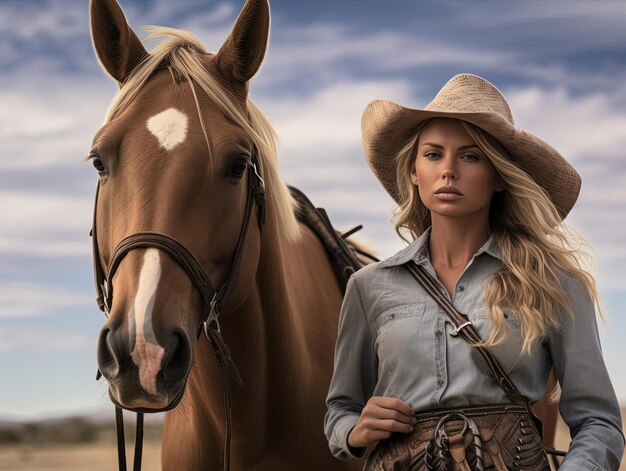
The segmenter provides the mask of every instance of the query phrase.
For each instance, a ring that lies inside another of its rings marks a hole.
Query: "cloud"
[[[582,29],[602,33],[591,40],[600,41],[610,36],[612,32],[624,35],[620,31],[623,19],[626,15],[626,4],[612,0],[602,0],[591,3],[584,0],[575,0],[565,3],[548,3],[541,0],[528,0],[524,2],[506,4],[505,15],[501,8],[473,8],[463,9],[463,19],[471,24],[495,26],[509,26],[526,24],[549,23],[561,23],[570,26],[575,23],[577,33]]]
[[[325,151],[332,147],[335,152],[339,151],[352,150],[361,143],[360,128],[361,114],[366,105],[375,97],[383,95],[399,101],[409,101],[411,96],[411,85],[405,80],[341,80],[316,89],[313,93],[307,94],[292,93],[260,95],[258,101],[275,123],[283,147],[282,151],[288,155],[305,155],[323,159],[333,159],[333,155],[326,155]]]
[[[604,159],[623,159],[626,155],[624,148],[626,144],[626,113],[623,108],[615,107],[610,95],[594,91],[586,95],[573,96],[569,93],[567,87],[563,86],[547,89],[540,88],[536,86],[518,87],[505,93],[518,127],[528,130],[550,143],[575,164],[579,162],[598,159],[601,163]]]
[[[61,39],[71,38],[84,32],[86,27],[85,18],[87,7],[83,9],[68,7],[70,2],[66,1],[62,4],[55,1],[41,2],[6,1],[2,5],[2,15],[0,15],[0,30],[3,36],[26,42],[35,40],[39,41],[43,38],[50,37]],[[76,5],[86,5],[82,2],[72,2]]]
[[[0,254],[19,253],[30,256],[35,255],[42,257],[57,257],[83,255],[90,252],[91,246],[86,236],[91,226],[93,200],[82,197],[61,196],[52,194],[39,194],[28,192],[0,191],[0,218],[3,222],[0,238]]]
[[[62,285],[58,285],[27,283],[5,282],[0,284],[0,318],[13,318],[36,317],[46,315],[73,307],[80,306],[93,306],[93,297],[81,292],[74,291]]]
[[[149,21],[145,24],[171,24],[173,18],[182,19],[184,23],[189,24],[190,21],[199,21],[195,24],[210,25],[219,24],[220,27],[229,20],[234,19],[238,11],[232,2],[211,2],[211,5],[205,0],[187,0],[184,2],[152,2],[151,7],[147,9],[138,7],[132,4],[122,4],[122,8],[128,13],[129,21],[136,23],[139,21]],[[198,12],[202,13],[200,16]]]
[[[89,32],[89,3],[81,0],[66,0],[59,2],[52,0],[31,2],[4,0],[2,4],[2,15],[0,15],[0,34],[8,39],[17,40],[21,43],[41,44],[44,39],[64,41]],[[172,24],[173,18],[183,22],[207,26],[217,24],[221,26],[230,19],[234,19],[238,11],[233,3],[221,1],[207,5],[206,0],[187,0],[183,2],[166,2],[160,1],[147,3],[120,2],[129,23],[138,30],[140,26],[147,24]]]
[[[504,90],[518,127],[528,130],[552,145],[573,164],[580,174],[583,182],[578,201],[566,221],[583,235],[597,252],[600,270],[597,275],[601,289],[624,289],[623,281],[626,277],[626,253],[623,249],[623,241],[626,234],[626,226],[620,222],[626,220],[626,187],[622,184],[626,179],[626,133],[626,113],[622,107],[616,107],[610,94],[597,92],[572,95],[565,86],[547,89],[531,86]]]
[[[0,352],[25,351],[32,352],[51,352],[93,349],[94,340],[92,336],[80,334],[57,332],[29,327],[15,327],[3,325],[0,328]]]
[[[298,79],[306,81],[331,81],[354,74],[354,69],[367,70],[370,74],[379,71],[394,72],[413,69],[417,66],[452,64],[479,67],[494,67],[508,59],[506,54],[495,50],[478,50],[459,44],[452,44],[433,40],[420,34],[397,31],[362,31],[343,25],[327,23],[278,27],[274,30],[262,75],[265,83],[280,83],[290,80]]]
[[[615,201],[609,205],[595,203],[592,195],[602,192],[600,182],[593,192],[587,192],[592,196],[588,198],[583,194],[566,220],[591,246],[597,257],[598,266],[593,267],[591,273],[597,277],[598,286],[602,290],[616,290],[624,292],[624,281],[626,277],[626,250],[623,245],[623,241],[626,234],[626,228],[621,221],[626,220],[626,196],[623,192],[615,197]]]
[[[298,79],[302,86],[360,75],[410,74],[423,85],[443,70],[465,70],[501,74],[513,80],[534,79],[549,84],[576,85],[603,91],[609,83],[612,89],[625,74],[618,61],[626,36],[621,26],[626,18],[626,8],[613,2],[600,2],[598,11],[584,2],[573,2],[573,7],[534,1],[521,4],[493,5],[481,8],[450,2],[445,10],[445,22],[414,18],[418,11],[410,10],[402,20],[414,19],[409,27],[398,22],[392,29],[383,21],[379,24],[364,24],[363,18],[353,15],[349,21],[328,20],[302,24],[280,21],[273,24],[272,40],[261,76],[266,83],[280,84]],[[594,63],[592,68],[585,68],[585,62]]]
[[[209,51],[217,52],[230,32],[239,11],[233,2],[220,2],[208,6],[206,0],[195,0],[191,2],[154,2],[150,10],[140,10],[132,5],[123,6],[128,15],[128,19],[132,27],[140,39],[146,37],[142,27],[150,25],[159,25],[188,30],[197,36]]]
[[[103,121],[106,110],[115,90],[101,79],[95,81],[85,76],[69,77],[49,77],[44,85],[31,78],[28,82],[15,83],[11,80],[1,80],[0,101],[4,104],[0,110],[0,146],[2,150],[0,162],[0,170],[15,169],[29,169],[81,164],[81,159],[88,154],[92,137]]]

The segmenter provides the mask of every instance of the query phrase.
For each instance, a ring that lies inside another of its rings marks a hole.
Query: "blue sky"
[[[479,74],[494,83],[508,99],[517,125],[553,144],[574,164],[584,179],[579,201],[566,220],[592,244],[599,258],[598,282],[609,320],[609,331],[602,331],[604,355],[620,401],[626,404],[625,346],[618,335],[626,333],[626,322],[621,307],[626,305],[626,167],[626,3],[619,1],[503,1],[331,0],[302,1],[270,0],[272,19],[270,42],[263,67],[251,82],[251,97],[273,120],[280,139],[281,172],[287,182],[304,190],[316,205],[325,207],[338,228],[363,223],[362,237],[387,257],[403,246],[390,225],[393,203],[370,173],[361,152],[360,115],[369,100],[386,97],[411,107],[424,107],[448,79],[461,71]],[[94,169],[83,161],[117,86],[101,69],[94,56],[89,33],[87,0],[0,0],[0,379],[0,416],[37,417],[108,408],[105,383],[96,384],[96,339],[104,318],[95,306],[88,235],[96,180]],[[245,1],[183,0],[125,1],[121,3],[133,28],[143,37],[140,26],[154,24],[193,30],[210,50],[218,50]]]

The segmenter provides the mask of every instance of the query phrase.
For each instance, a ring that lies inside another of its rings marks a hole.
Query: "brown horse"
[[[326,253],[316,235],[294,217],[295,204],[276,167],[274,135],[268,119],[247,99],[248,83],[263,61],[269,29],[268,0],[248,0],[219,53],[207,52],[194,36],[186,32],[164,28],[153,29],[152,37],[162,40],[149,54],[129,26],[115,0],[91,0],[91,22],[94,45],[103,67],[121,85],[104,124],[95,136],[90,155],[100,174],[96,226],[101,266],[109,267],[116,245],[127,236],[144,230],[170,235],[194,255],[214,286],[220,286],[230,273],[246,207],[248,162],[256,152],[267,195],[266,220],[261,234],[254,215],[236,282],[220,317],[221,331],[245,386],[231,386],[233,420],[232,469],[359,469],[359,463],[342,463],[331,456],[323,431],[325,400],[333,367],[333,354],[342,295]],[[109,383],[109,394],[114,403],[131,410],[170,410],[165,416],[162,453],[164,469],[221,469],[225,424],[221,373],[208,341],[199,335],[203,319],[203,300],[185,271],[166,251],[140,247],[127,252],[110,283],[114,294],[98,345],[98,367]]]
[[[154,27],[151,37],[162,41],[148,53],[127,22],[116,0],[91,0],[91,31],[98,58],[120,87],[101,129],[93,140],[90,156],[100,175],[95,230],[98,236],[98,262],[104,269],[112,263],[117,244],[131,234],[147,231],[170,235],[195,256],[213,286],[221,286],[232,272],[239,235],[245,223],[249,173],[258,171],[264,182],[267,198],[265,226],[251,224],[235,282],[220,315],[221,330],[245,386],[231,388],[233,419],[232,468],[241,470],[360,469],[362,462],[341,462],[331,456],[323,433],[324,403],[333,369],[333,353],[342,294],[322,244],[309,228],[295,220],[295,204],[277,170],[274,133],[266,116],[248,99],[248,85],[264,58],[269,28],[268,0],[248,0],[223,46],[217,53],[208,52],[190,32]],[[98,345],[98,367],[109,383],[111,401],[133,411],[166,410],[161,458],[165,469],[221,469],[225,435],[221,372],[208,342],[201,335],[205,300],[171,252],[138,246],[125,254],[108,286],[114,292]],[[248,164],[255,156],[259,169]]]

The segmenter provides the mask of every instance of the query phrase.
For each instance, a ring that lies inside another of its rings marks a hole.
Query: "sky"
[[[250,84],[250,97],[272,120],[280,140],[279,157],[282,178],[305,192],[316,206],[324,207],[338,229],[363,224],[360,238],[373,246],[383,258],[405,246],[395,234],[391,221],[393,202],[371,174],[363,156],[360,133],[360,114],[371,100],[384,97],[413,108],[423,108],[452,75],[467,72],[485,77],[502,91],[512,110],[516,125],[552,144],[577,168],[582,178],[581,196],[565,222],[580,232],[596,251],[599,262],[595,272],[608,320],[608,329],[600,326],[604,356],[619,400],[626,405],[626,344],[620,339],[626,331],[626,247],[626,35],[626,1],[545,1],[375,0],[271,0],[271,33],[264,63]],[[104,317],[95,305],[89,233],[97,172],[83,160],[118,86],[98,64],[91,44],[87,0],[0,0],[0,379],[0,418],[31,419],[97,411],[110,407],[104,381],[96,383],[96,342]],[[124,0],[121,4],[133,29],[144,38],[143,25],[162,25],[194,31],[209,50],[218,51],[245,1],[241,0]]]

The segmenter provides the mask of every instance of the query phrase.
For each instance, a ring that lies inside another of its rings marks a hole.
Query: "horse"
[[[230,440],[223,428],[231,413],[223,408],[224,364],[244,386],[232,388],[232,470],[354,470],[363,467],[358,461],[342,462],[331,456],[323,430],[325,399],[332,374],[338,319],[343,293],[320,238],[295,216],[299,205],[278,172],[275,134],[267,116],[248,98],[249,82],[259,69],[266,51],[270,20],[268,0],[247,0],[220,51],[208,51],[191,32],[152,26],[148,39],[159,43],[148,52],[127,21],[116,0],[90,0],[91,38],[101,66],[120,85],[101,128],[95,133],[88,158],[99,173],[93,224],[94,256],[99,302],[107,314],[97,345],[99,372],[107,379],[110,399],[119,407],[138,412],[166,411],[163,427],[162,464],[164,469],[219,469],[226,460],[221,451]],[[211,304],[210,318],[205,318],[207,304]],[[219,294],[220,310],[213,308]]]
[[[222,373],[209,341],[202,336],[205,300],[176,255],[183,247],[206,273],[211,286],[222,286],[230,277],[247,212],[251,223],[237,264],[238,268],[219,316],[219,330],[245,387],[232,387],[232,470],[357,469],[360,464],[337,461],[330,453],[323,431],[325,400],[333,370],[333,354],[342,295],[326,251],[316,234],[294,216],[298,206],[278,172],[274,132],[267,116],[248,99],[249,82],[261,65],[266,49],[270,21],[268,0],[247,0],[227,39],[217,53],[207,51],[192,33],[168,28],[152,28],[149,38],[160,41],[149,53],[127,22],[116,0],[91,0],[91,36],[100,64],[120,85],[102,126],[95,134],[89,156],[99,174],[93,231],[97,236],[97,265],[108,268],[115,262],[115,273],[104,282],[108,315],[98,339],[98,365],[109,386],[109,395],[113,403],[128,410],[145,412],[167,410],[163,424],[162,463],[164,469],[219,469],[223,463],[222,450],[225,444]],[[163,234],[179,243],[174,248],[134,245],[120,258],[114,254],[121,240],[138,233]],[[250,181],[260,179],[266,192],[263,230],[257,222],[261,213],[247,211]]]

